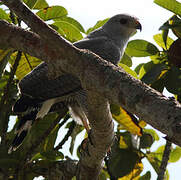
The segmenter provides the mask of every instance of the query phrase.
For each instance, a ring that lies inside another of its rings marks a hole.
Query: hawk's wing
[[[31,72],[27,75],[20,81],[19,86],[21,93],[32,97],[44,100],[50,99],[52,98],[64,96],[80,90],[81,89],[81,85],[80,80],[76,77],[70,74],[64,74],[54,79],[49,79],[48,76],[48,67],[46,63],[43,63],[38,66]],[[100,37],[98,38],[88,39],[84,39],[73,44],[77,47],[81,49],[87,49],[95,53],[101,57],[111,62],[118,61],[120,57],[120,52],[119,50],[111,41],[104,37]]]

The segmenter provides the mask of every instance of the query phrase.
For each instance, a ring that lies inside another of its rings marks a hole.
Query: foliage
[[[32,129],[21,147],[14,153],[8,155],[8,148],[14,136],[15,128],[18,122],[18,118],[13,113],[11,108],[18,96],[17,82],[21,79],[42,61],[25,53],[21,53],[13,49],[0,49],[0,135],[1,139],[0,150],[0,157],[4,157],[0,159],[0,178],[8,174],[7,178],[14,179],[18,177],[20,179],[32,179],[37,176],[41,175],[46,177],[45,171],[49,171],[53,164],[58,162],[64,158],[64,154],[60,150],[63,144],[71,137],[70,152],[74,152],[74,145],[77,136],[82,130],[82,128],[69,120],[70,116],[60,117],[58,113],[49,114],[43,119],[34,124]],[[155,0],[155,3],[173,12],[175,14],[160,26],[161,33],[154,35],[153,38],[155,41],[156,45],[145,40],[133,40],[129,42],[124,55],[119,64],[127,73],[140,80],[162,93],[165,88],[179,101],[181,101],[181,50],[181,3],[174,0]],[[117,139],[112,148],[112,152],[109,158],[105,160],[105,166],[100,175],[101,180],[108,178],[114,179],[115,178],[122,180],[126,179],[141,180],[147,180],[151,179],[151,174],[148,170],[144,175],[140,175],[143,169],[142,159],[146,158],[158,174],[164,150],[164,146],[159,147],[156,151],[151,151],[152,145],[160,139],[155,130],[146,128],[146,123],[121,107],[112,104],[111,107],[113,118],[117,123],[116,135]],[[83,38],[84,34],[87,34],[103,25],[109,19],[100,20],[92,27],[85,31],[83,27],[78,21],[73,18],[68,16],[67,10],[61,6],[49,6],[46,0],[24,0],[27,6],[34,11],[35,9],[37,15],[45,21],[66,39],[72,42],[78,41]],[[17,21],[21,21],[11,12],[0,8],[0,19],[4,19],[17,25]],[[179,160],[181,156],[181,148],[176,147],[171,149],[169,163],[173,163]],[[151,61],[139,64],[134,70],[131,69],[132,65],[132,58],[147,57]],[[66,128],[69,129],[66,135],[56,148],[55,145],[58,133],[62,131],[64,122],[66,124]],[[8,125],[12,124],[13,118],[16,122],[13,129],[9,130]],[[174,34],[177,40],[174,40],[168,36],[171,30]],[[25,169],[20,168],[25,162],[30,164]],[[136,142],[133,136],[138,136]]]

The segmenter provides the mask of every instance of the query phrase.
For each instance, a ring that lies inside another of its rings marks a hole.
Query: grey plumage
[[[20,124],[17,131],[17,134],[9,151],[10,152],[14,150],[19,146],[26,135],[29,128],[32,124],[35,119],[41,118],[49,112],[54,104],[61,103],[66,106],[68,106],[71,113],[74,117],[83,121],[87,121],[87,115],[86,92],[82,89],[80,80],[76,77],[70,74],[64,74],[56,78],[57,79],[50,80],[47,75],[48,73],[48,68],[45,62],[38,66],[31,72],[22,79],[19,84],[19,88],[21,93],[21,96],[14,106],[14,112],[19,114],[23,114]],[[74,43],[75,46],[81,49],[87,49],[93,52],[101,57],[106,60],[116,65],[119,61],[123,54],[126,46],[131,35],[135,32],[137,28],[141,30],[141,26],[136,18],[128,15],[123,14],[119,14],[111,18],[100,28],[94,31],[82,40]],[[25,124],[30,126],[23,128]],[[18,139],[22,133],[23,133],[22,137]],[[27,121],[32,122],[27,124]]]

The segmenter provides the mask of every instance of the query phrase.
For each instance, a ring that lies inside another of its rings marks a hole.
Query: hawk
[[[15,104],[13,108],[14,113],[18,114],[19,118],[19,123],[16,131],[16,135],[9,150],[9,152],[15,151],[21,144],[23,140],[26,136],[32,125],[35,120],[39,118],[43,118],[45,115],[51,111],[54,111],[54,107],[57,105],[65,107],[66,106],[69,110],[74,120],[80,122],[80,120],[88,131],[89,129],[88,125],[87,112],[87,98],[86,91],[82,88],[80,80],[76,77],[71,74],[67,73],[63,74],[55,79],[49,79],[47,75],[48,73],[48,68],[47,63],[43,62],[23,78],[19,83],[20,97]],[[136,17],[131,16],[126,14],[119,14],[110,18],[103,26],[87,35],[84,39],[74,43],[73,45],[81,49],[87,49],[93,52],[98,55],[102,58],[116,65],[118,64],[123,54],[129,39],[136,31],[137,29],[141,30],[141,25]]]

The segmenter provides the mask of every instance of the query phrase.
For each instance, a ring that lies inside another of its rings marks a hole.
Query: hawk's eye
[[[124,19],[120,19],[120,23],[122,24],[126,24],[127,23],[127,19],[123,18]]]

